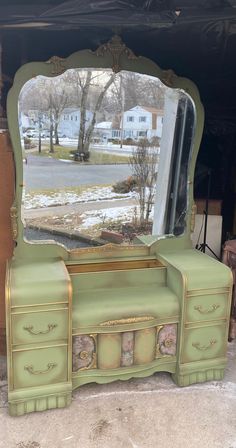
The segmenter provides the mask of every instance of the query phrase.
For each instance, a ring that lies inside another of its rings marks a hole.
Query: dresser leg
[[[172,374],[172,377],[174,381],[177,385],[182,387],[197,383],[202,383],[207,381],[211,381],[222,380],[224,376],[224,373],[225,369],[221,367],[217,368],[210,368],[200,369],[196,371],[187,373],[176,373]]]
[[[58,408],[63,408],[70,405],[71,401],[71,392],[65,392],[67,393],[56,394],[54,395],[40,396],[32,398],[9,401],[9,414],[12,416],[20,416],[28,413]]]

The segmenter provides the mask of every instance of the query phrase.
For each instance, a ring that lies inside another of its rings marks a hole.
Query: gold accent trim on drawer
[[[42,335],[47,334],[54,330],[58,325],[56,324],[48,324],[48,325],[46,330],[33,330],[33,325],[31,325],[27,327],[23,327],[24,330],[28,332],[32,335]]]
[[[154,320],[156,319],[155,317],[151,316],[138,316],[140,317],[135,317],[125,318],[113,320],[103,322],[98,325],[103,326],[111,326],[116,325],[129,324],[143,322]]]
[[[196,289],[188,290],[186,296],[188,297],[186,298],[193,297],[199,297],[207,295],[210,295],[229,294],[230,288],[228,287],[210,288],[207,288],[200,288]]]
[[[165,267],[161,262],[155,259],[144,259],[146,260],[118,261],[101,262],[95,263],[96,262],[90,263],[67,265],[67,267],[69,274],[85,273],[90,272],[112,271],[121,270],[141,269],[146,268],[152,268],[161,267],[161,268]]]
[[[199,342],[193,343],[192,344],[193,347],[200,351],[205,351],[211,349],[217,342],[217,340],[214,339],[210,340],[210,341],[208,345],[205,345],[201,346]]]
[[[55,363],[51,362],[47,364],[47,369],[43,370],[34,370],[34,369],[33,365],[28,365],[24,366],[24,370],[28,371],[30,374],[34,375],[38,375],[45,374],[49,372],[55,368],[56,366],[57,368],[57,363]]]
[[[203,309],[203,306],[201,305],[194,306],[194,310],[198,311],[200,314],[204,314],[204,315],[212,313],[217,310],[217,309],[221,307],[220,306],[219,304],[213,304],[207,309]]]
[[[66,301],[55,301],[43,302],[31,304],[11,305],[11,309],[16,309],[21,308],[23,309],[28,307],[31,308],[41,307],[59,305],[63,305],[67,304],[68,306],[68,300]]]

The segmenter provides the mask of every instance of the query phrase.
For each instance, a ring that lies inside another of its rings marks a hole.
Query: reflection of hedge
[[[123,181],[118,182],[112,186],[113,190],[116,193],[127,193],[136,189],[137,184],[137,180],[132,176],[129,177]]]
[[[127,145],[136,145],[137,143],[137,141],[135,141],[131,138],[127,138],[124,140],[124,144]]]
[[[27,149],[25,150],[33,148],[37,146],[34,142],[33,144],[31,140],[29,137],[24,137],[24,149]]]

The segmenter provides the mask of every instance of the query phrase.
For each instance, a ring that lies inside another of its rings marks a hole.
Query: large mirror
[[[156,77],[125,70],[116,73],[111,69],[95,68],[70,69],[56,77],[36,76],[25,83],[20,92],[18,104],[18,118],[23,161],[24,187],[22,205],[22,217],[24,224],[24,238],[29,241],[50,239],[62,243],[69,249],[106,244],[110,242],[121,245],[142,244],[146,236],[181,235],[185,232],[188,206],[188,173],[196,127],[195,107],[191,97],[184,90],[167,87]]]

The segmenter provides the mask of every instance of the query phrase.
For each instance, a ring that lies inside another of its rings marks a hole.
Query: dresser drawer
[[[219,324],[220,325],[210,326],[185,330],[184,336],[184,340],[181,359],[183,363],[221,357],[225,355],[226,347],[226,326]]]
[[[30,350],[15,352],[13,352],[13,382],[14,388],[19,388],[39,386],[55,383],[67,381],[68,363],[67,350],[67,346],[62,346],[60,347],[53,347],[34,350]]]
[[[47,312],[21,313],[12,315],[12,344],[15,345],[32,343],[47,342],[64,339],[68,339],[68,312],[67,308],[62,310],[58,310]]]
[[[216,294],[214,295],[209,295],[197,296],[189,297],[186,302],[186,310],[185,321],[186,323],[198,321],[203,321],[216,320],[222,318],[227,318],[229,298],[226,294]]]

